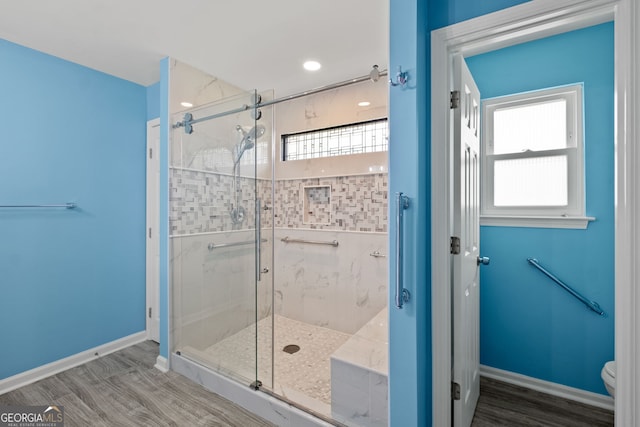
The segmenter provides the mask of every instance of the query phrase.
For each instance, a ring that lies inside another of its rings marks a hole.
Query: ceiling
[[[385,69],[388,61],[388,0],[231,0],[54,0],[8,0],[0,2],[0,38],[31,48],[146,86],[159,81],[159,61],[167,55],[244,89],[275,89],[278,97],[368,74],[374,63]],[[304,71],[301,64],[309,58],[323,63],[321,70],[314,72]]]

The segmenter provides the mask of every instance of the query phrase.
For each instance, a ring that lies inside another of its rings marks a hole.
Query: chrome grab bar
[[[383,258],[387,256],[383,254],[376,250],[376,251],[373,252],[369,254],[371,256],[377,258],[383,257]]]
[[[239,246],[247,245],[256,244],[256,240],[252,240],[248,241],[239,242],[227,243],[223,243],[219,244],[211,243],[208,244],[208,250],[212,250],[220,248]],[[260,239],[261,243],[267,242],[267,239]]]
[[[405,302],[410,301],[410,294],[408,290],[404,288],[403,283],[403,224],[404,210],[408,209],[410,204],[410,199],[401,192],[397,192],[396,195],[396,258],[396,281],[395,304],[398,309],[402,309]]]
[[[601,316],[606,317],[606,313],[602,310],[597,302],[589,300],[568,285],[563,282],[554,275],[547,270],[538,263],[537,259],[532,258],[528,258],[527,261],[560,286],[584,304],[588,308]]]
[[[307,244],[326,245],[332,246],[336,247],[339,246],[339,242],[337,240],[329,241],[316,241],[301,239],[292,239],[287,236],[279,240],[285,243],[303,243]]]
[[[60,208],[73,209],[77,207],[77,203],[68,202],[70,203],[58,204],[50,204],[28,205],[0,205],[0,208]]]
[[[261,265],[261,199],[257,198],[255,206],[256,224],[256,240],[257,244],[256,249],[256,257],[257,255],[256,264],[256,281],[261,281],[261,274],[262,270]]]

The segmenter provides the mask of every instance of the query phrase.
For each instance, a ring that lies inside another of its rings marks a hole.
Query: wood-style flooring
[[[256,427],[273,425],[227,400],[174,372],[163,373],[153,368],[158,352],[158,344],[148,341],[103,357],[0,396],[0,405],[63,405],[65,412],[65,427],[160,426],[222,426]],[[486,378],[481,378],[481,394],[471,427],[525,426],[550,427],[614,426],[614,418],[612,412]]]
[[[614,416],[613,412],[528,389],[508,384],[488,378],[481,377],[480,396],[473,421],[471,427],[494,427],[498,426],[521,427],[529,426],[544,427],[610,427],[614,425]]]
[[[162,373],[153,367],[158,353],[158,344],[148,341],[103,357],[0,396],[0,405],[63,405],[65,413],[65,427],[162,426],[227,426],[256,427],[273,425],[227,400],[174,372]]]

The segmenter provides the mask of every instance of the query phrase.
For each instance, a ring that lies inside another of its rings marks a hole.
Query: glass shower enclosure
[[[261,111],[255,108],[257,97],[256,91],[250,91],[201,107],[194,108],[174,115],[170,152],[170,220],[172,284],[171,331],[172,351],[237,381],[257,388],[262,385],[271,387],[273,380],[272,320],[273,294],[272,266],[273,238],[271,199],[273,186],[272,144],[270,111]]]

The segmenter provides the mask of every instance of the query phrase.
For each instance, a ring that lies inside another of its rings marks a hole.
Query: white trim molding
[[[451,367],[451,316],[449,239],[451,235],[452,200],[450,139],[452,122],[449,116],[449,92],[454,89],[450,79],[453,54],[460,53],[467,56],[491,51],[529,41],[614,20],[615,24],[616,194],[615,209],[616,213],[615,242],[616,254],[615,285],[616,304],[615,309],[615,355],[617,363],[615,408],[617,427],[640,425],[640,376],[640,313],[636,309],[640,304],[640,264],[636,262],[640,257],[640,126],[637,119],[640,115],[640,30],[635,24],[640,21],[640,4],[635,0],[535,0],[431,32],[431,98],[432,238],[432,331],[433,425],[451,425],[450,377]]]
[[[591,392],[523,375],[516,373],[482,365],[480,367],[480,373],[482,377],[490,378],[510,384],[541,392],[566,399],[609,410],[614,411],[614,399],[609,396]]]
[[[146,307],[145,312],[147,339],[159,342],[160,290],[160,208],[159,204],[160,192],[160,183],[159,179],[160,171],[160,118],[147,121],[146,148],[146,229],[145,237],[146,245],[145,249],[146,261]],[[157,141],[153,138],[157,136]]]
[[[490,217],[564,217],[571,218],[584,217],[586,212],[585,195],[585,144],[583,118],[583,82],[493,97],[482,101],[482,121],[481,168],[482,186],[480,214]],[[547,128],[556,135],[543,136],[541,141],[527,141],[529,132],[523,129],[531,124],[546,128],[540,121],[551,120],[552,116],[559,122]],[[514,149],[504,150],[505,139],[496,138],[496,130],[501,129],[509,134],[511,125],[520,129],[519,137],[511,141]],[[499,163],[510,169],[519,163],[519,169],[530,171],[516,178],[510,173],[508,177],[499,173]],[[534,118],[530,108],[540,108],[550,115],[546,118],[538,117]],[[544,173],[541,165],[535,166],[521,164],[535,159],[546,159]],[[527,182],[527,176],[534,177],[536,185],[547,189],[539,193],[528,187],[534,182]],[[510,184],[514,179],[520,183],[522,191],[514,191]],[[510,120],[499,119],[500,113],[513,115]],[[536,143],[554,144],[553,146],[535,147]],[[520,150],[519,145],[524,143],[530,148]],[[553,194],[551,199],[535,199]],[[559,190],[564,187],[567,191],[564,196]],[[546,182],[544,176],[555,179]],[[536,168],[539,173],[532,173]],[[557,189],[559,193],[550,190]]]
[[[142,342],[146,341],[146,331],[142,331],[116,340],[81,352],[18,374],[7,378],[0,381],[0,395],[43,379],[112,353]]]
[[[621,0],[616,9],[615,40],[616,112],[615,110],[616,141],[615,250],[615,276],[616,280],[615,303],[615,342],[616,374],[615,425],[619,427],[640,425],[640,377],[640,296],[640,264],[636,261],[640,260],[640,174],[637,170],[640,166],[640,94],[640,30],[637,25],[640,20],[640,5],[637,0]]]
[[[480,215],[480,226],[496,226],[517,227],[540,228],[553,228],[576,229],[587,229],[589,222],[597,220],[595,217],[549,216],[522,216]]]
[[[164,357],[159,355],[156,360],[156,364],[153,367],[164,373],[166,373],[170,370],[169,368],[169,364],[168,359]]]

